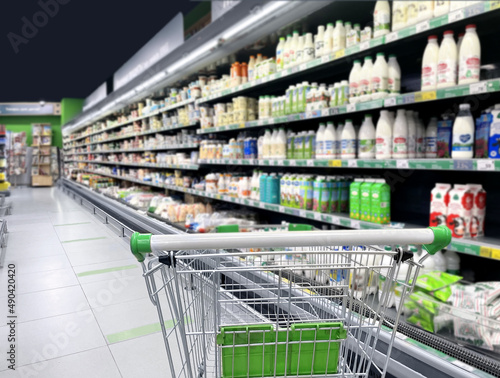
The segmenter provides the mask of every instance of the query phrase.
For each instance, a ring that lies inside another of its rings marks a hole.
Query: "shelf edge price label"
[[[329,55],[325,55],[321,57],[321,63],[326,63],[330,61],[330,57]]]
[[[402,169],[409,169],[409,161],[405,159],[399,160],[400,159],[396,160],[396,164],[397,168]]]
[[[469,89],[469,93],[472,94],[478,94],[487,92],[487,82],[485,81],[477,83],[471,84],[470,83]]]
[[[305,63],[301,64],[299,67],[299,71],[303,71],[307,69],[307,64]]]
[[[483,171],[494,171],[495,169],[495,164],[493,160],[489,159],[480,159],[478,160],[477,161],[477,169]]]
[[[335,59],[339,59],[345,56],[345,49],[342,49],[335,52]]]
[[[356,104],[348,104],[346,107],[347,112],[355,112],[356,110]]]
[[[458,10],[454,12],[451,12],[448,17],[448,21],[449,23],[461,20],[464,18],[464,10]]]
[[[396,32],[392,32],[388,34],[387,34],[385,38],[386,42],[387,43],[392,42],[398,39],[398,33]]]
[[[306,215],[306,211],[304,210],[300,210],[299,213],[300,217],[304,217],[305,219]]]
[[[351,228],[358,229],[360,229],[360,221],[356,220],[351,220]]]
[[[342,161],[337,159],[338,160],[331,160],[328,162],[328,166],[331,167],[342,167]]]
[[[322,220],[322,216],[321,213],[314,212],[314,219],[320,221]]]
[[[391,106],[395,106],[397,103],[396,97],[389,97],[384,100],[384,106],[387,107]]]
[[[428,101],[435,100],[437,97],[437,95],[436,91],[424,91],[426,92],[422,92],[422,101]]]
[[[416,31],[417,33],[421,33],[425,31],[429,30],[430,26],[429,21],[423,21],[425,22],[418,23],[416,26]]]
[[[339,217],[335,216],[331,216],[331,224],[340,225],[340,221]]]
[[[307,162],[307,166],[310,167],[314,167],[314,160],[308,159]]]
[[[491,248],[489,247],[482,246],[480,247],[479,256],[487,258],[491,258],[492,254]]]
[[[349,161],[348,159],[348,167],[353,168],[357,168],[358,166],[358,161],[354,159],[350,159]]]
[[[325,117],[330,115],[330,109],[322,109],[321,112],[321,116]]]
[[[360,46],[360,50],[362,51],[368,49],[370,46],[370,41],[363,41],[365,42],[361,42]]]
[[[496,260],[500,260],[500,249],[493,249],[492,247],[491,252],[491,258]]]

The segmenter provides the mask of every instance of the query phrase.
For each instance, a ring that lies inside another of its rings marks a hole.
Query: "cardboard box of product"
[[[355,219],[360,219],[361,203],[361,186],[364,180],[365,179],[355,179],[355,181],[350,184],[350,218]]]
[[[451,191],[451,184],[437,183],[435,187],[431,192],[430,219],[429,226],[434,227],[447,224],[446,220],[448,212],[449,194],[450,189]]]
[[[451,229],[453,238],[470,238],[470,226],[472,214],[473,200],[474,196],[467,185],[463,185],[455,184],[453,189],[449,193],[449,200],[447,218],[447,226]]]
[[[451,156],[453,122],[454,120],[444,120],[438,122],[437,139],[436,141],[437,145],[437,158],[450,158]]]
[[[376,181],[376,183],[372,185],[371,190],[371,216],[370,220],[375,223],[382,224],[386,224],[390,223],[391,217],[391,209],[390,202],[391,192],[390,187],[386,182],[382,179]]]
[[[371,221],[371,189],[374,184],[375,180],[371,179],[367,179],[364,183],[361,184],[360,189],[360,220],[367,221]]]
[[[472,238],[484,236],[484,224],[486,205],[486,192],[480,184],[466,184],[469,188],[473,195],[473,200],[472,215],[470,227],[470,233]]]

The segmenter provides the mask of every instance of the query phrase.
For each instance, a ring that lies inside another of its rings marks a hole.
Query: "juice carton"
[[[335,178],[337,177],[332,177],[328,178],[328,186],[330,190],[329,213],[335,213],[339,212],[339,181]]]
[[[475,158],[488,158],[489,153],[488,143],[489,145],[490,130],[490,126],[492,118],[491,113],[483,113],[480,117],[476,119],[476,125],[475,148]]]
[[[288,184],[290,179],[289,174],[285,174],[281,179],[280,188],[280,204],[283,206],[288,206],[288,198],[287,194],[288,188]]]
[[[329,200],[327,184],[326,178],[322,176],[318,176],[313,184],[314,189],[313,198],[313,211],[319,212],[323,212],[322,208],[325,201],[328,205]]]
[[[455,184],[453,188],[449,193],[449,199],[447,221],[447,226],[452,230],[452,236],[456,238],[470,238],[470,226],[472,214],[473,200],[474,196],[467,185],[463,185]]]
[[[372,185],[371,190],[371,222],[382,224],[386,224],[390,223],[391,217],[390,195],[391,193],[390,186],[382,179],[377,179],[375,184]]]
[[[361,193],[361,186],[365,179],[355,179],[355,181],[350,184],[350,195],[349,199],[350,213],[350,218],[355,219],[360,219],[361,199],[360,195]]]
[[[438,122],[437,137],[436,141],[437,145],[437,158],[451,158],[452,135],[453,125],[453,120],[447,119],[449,120],[443,120]]]
[[[489,155],[490,158],[496,159],[500,158],[500,111],[495,105],[495,109],[491,113],[491,121],[489,135],[489,141],[488,145]]]
[[[360,220],[367,221],[371,221],[371,189],[374,184],[375,179],[368,179],[363,183],[361,184],[360,189]]]
[[[431,192],[430,220],[429,226],[433,227],[441,225],[446,225],[446,218],[448,213],[449,193],[451,189],[451,184],[437,183],[435,187]]]
[[[343,213],[348,213],[349,211],[349,187],[350,181],[349,181],[345,178],[341,178],[339,181],[339,211]]]
[[[299,205],[299,209],[309,210],[313,210],[313,184],[311,176],[304,176],[301,182],[300,186]]]
[[[299,200],[300,192],[300,184],[302,180],[302,176],[295,176],[294,180],[292,181],[291,196],[292,201],[291,202],[290,206],[295,208],[299,208],[300,198]]]
[[[480,184],[467,184],[474,197],[473,202],[471,224],[470,229],[471,237],[479,237],[484,236],[484,224],[486,205],[486,193]]]

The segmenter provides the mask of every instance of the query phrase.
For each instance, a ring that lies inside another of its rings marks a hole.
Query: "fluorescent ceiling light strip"
[[[199,57],[218,45],[218,40],[213,40],[208,42],[192,52],[186,57],[181,59],[175,63],[170,66],[167,71],[170,74],[190,63]]]
[[[222,35],[223,40],[227,40],[259,21],[263,21],[263,17],[264,17],[289,3],[290,2],[284,1],[273,1],[265,5],[261,10],[250,16],[240,22],[223,34]]]

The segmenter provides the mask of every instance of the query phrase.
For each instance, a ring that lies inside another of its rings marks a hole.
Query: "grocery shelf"
[[[197,130],[197,134],[207,134],[235,130],[268,126],[316,119],[316,120],[340,115],[344,115],[362,111],[377,110],[399,106],[404,106],[418,103],[456,98],[483,93],[500,92],[500,79],[493,79],[471,84],[459,85],[447,88],[431,91],[417,92],[413,92],[371,101],[354,104],[349,104],[318,110],[277,117],[263,119]]]
[[[327,168],[359,168],[382,169],[401,169],[424,170],[487,171],[500,172],[500,160],[494,159],[424,159],[390,159],[386,160],[366,159],[350,159],[346,160],[336,159],[199,159],[199,165],[228,165],[251,166],[288,167],[304,167]]]
[[[110,165],[121,166],[144,167],[161,169],[163,168],[172,169],[195,170],[199,170],[199,165],[193,164],[168,164],[146,163],[126,163],[106,161],[87,160],[83,160],[79,161],[75,160],[75,161],[83,163],[103,164]]]
[[[144,181],[130,177],[122,176],[106,173],[101,172],[93,170],[83,169],[84,172],[90,173],[122,180],[131,182],[143,185],[159,188],[164,188],[164,185],[162,185]]]
[[[143,149],[145,148],[135,149],[123,149],[113,150],[97,151],[83,152],[68,154],[65,156],[77,155],[100,154],[105,154],[135,152],[158,151],[168,150],[187,149],[193,149],[199,147],[199,143],[191,143],[187,144],[183,144],[171,145],[167,147],[162,147]]]
[[[191,127],[197,125],[198,121],[189,124],[183,125],[185,124],[159,128],[161,129],[150,130],[143,132],[135,133],[116,137],[97,142],[84,143],[70,147],[64,149],[67,150],[73,148],[83,147],[84,146],[102,144],[118,140],[133,138],[140,136],[162,132]]]
[[[241,94],[251,89],[265,85],[271,84],[285,77],[293,77],[318,67],[326,68],[333,62],[337,63],[339,61],[350,56],[369,49],[384,45],[394,44],[400,41],[415,35],[425,33],[430,30],[498,9],[500,4],[497,0],[492,2],[484,2],[454,11],[442,16],[430,19],[402,29],[398,31],[389,33],[383,36],[372,39],[321,57],[283,70],[263,78],[248,82],[232,88],[221,90],[221,91],[197,100],[196,103],[201,104],[220,99],[228,96]]]

